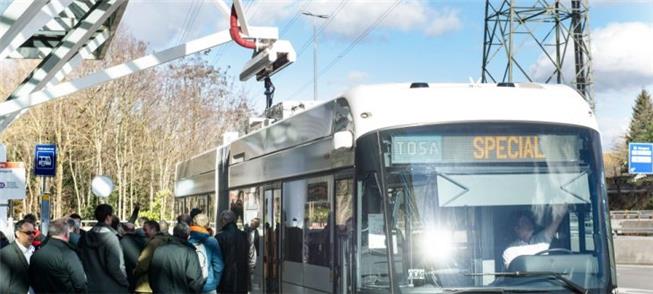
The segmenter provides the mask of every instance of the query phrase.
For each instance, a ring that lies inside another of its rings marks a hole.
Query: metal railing
[[[649,236],[653,236],[653,210],[635,210],[631,211],[621,210],[610,211],[611,222],[613,233],[617,235],[630,235]]]
[[[611,220],[612,219],[653,219],[653,210],[612,210],[614,211],[610,211]]]

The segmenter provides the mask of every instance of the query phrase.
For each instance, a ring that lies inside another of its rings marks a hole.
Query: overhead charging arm
[[[239,45],[246,48],[252,49],[256,49],[256,41],[249,40],[243,39],[240,33],[240,28],[238,25],[238,16],[236,12],[236,7],[234,3],[231,10],[230,21],[230,26],[229,30],[231,38],[235,42]]]
[[[254,76],[260,81],[264,81],[266,101],[266,110],[272,106],[275,89],[270,77],[283,68],[295,61],[296,55],[290,43],[286,41],[280,41],[275,38],[259,40],[255,39],[245,39],[241,34],[241,28],[239,25],[239,14],[242,18],[240,22],[246,33],[248,30],[247,23],[239,1],[235,1],[231,9],[229,30],[232,40],[239,45],[246,48],[254,50],[252,59],[246,63],[240,75],[240,80],[245,81]]]
[[[265,80],[267,102],[270,106],[274,92],[274,87],[269,77],[296,60],[296,55],[294,50],[288,41],[278,40],[278,29],[273,27],[252,27],[248,26],[239,0],[234,0],[234,5],[231,9],[221,0],[215,0],[216,7],[226,16],[230,18],[230,29],[190,41],[164,50],[100,70],[90,74],[63,82],[63,77],[58,77],[45,82],[37,88],[18,93],[11,100],[0,102],[0,132],[13,121],[17,114],[31,107],[69,95],[173,60],[225,44],[232,40],[244,47],[254,51],[254,55],[251,60],[246,63],[240,78],[244,81],[254,76],[259,80]],[[80,40],[76,39],[66,43],[74,47],[67,50],[77,52],[83,55],[93,51],[102,43],[91,45],[87,39]],[[7,31],[0,23],[0,48],[3,53],[5,48],[9,48],[17,39],[5,38],[5,32],[17,30],[18,26]],[[92,21],[93,26],[102,24],[105,16],[112,14],[108,11],[102,14],[103,18]],[[66,56],[64,63],[68,62],[75,65],[80,62],[72,62],[80,58]],[[69,0],[54,0],[48,3],[69,3]],[[106,0],[106,3],[121,3],[126,0]],[[95,27],[84,27],[84,31],[95,31]],[[87,17],[96,17],[91,12]],[[86,44],[85,49],[79,47]],[[38,17],[39,22],[45,21]],[[35,7],[33,12],[38,12]],[[93,42],[98,41],[96,37]]]

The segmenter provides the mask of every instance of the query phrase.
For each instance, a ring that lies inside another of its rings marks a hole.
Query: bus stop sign
[[[57,150],[56,145],[52,144],[40,144],[35,146],[35,154],[34,171],[35,175],[40,176],[55,176],[56,172],[56,160]]]
[[[634,174],[653,174],[653,143],[629,143],[628,162],[628,167],[629,173]]]

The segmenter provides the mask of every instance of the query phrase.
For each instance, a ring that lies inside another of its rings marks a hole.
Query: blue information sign
[[[653,143],[629,143],[628,163],[628,167],[629,173],[634,174],[653,174]]]
[[[56,160],[57,150],[56,145],[52,144],[40,144],[35,146],[35,156],[34,169],[35,175],[40,176],[55,176],[56,172]]]

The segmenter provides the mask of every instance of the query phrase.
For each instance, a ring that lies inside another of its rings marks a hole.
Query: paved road
[[[629,265],[617,265],[617,277],[618,285],[620,289],[634,289],[649,290],[646,292],[639,292],[642,293],[653,293],[653,266]],[[637,293],[635,292],[627,291],[627,293]]]

